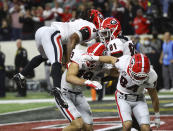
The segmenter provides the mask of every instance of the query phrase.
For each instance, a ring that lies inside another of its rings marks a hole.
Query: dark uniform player
[[[20,39],[18,40],[17,41],[16,45],[18,49],[17,50],[15,58],[15,67],[16,73],[17,73],[21,72],[26,65],[27,65],[28,61],[27,57],[27,53],[26,48],[25,50],[22,46],[22,43]],[[20,86],[18,85],[17,84],[18,92],[17,96],[20,96],[18,97],[22,96],[26,96],[26,81],[23,83],[25,83],[23,87],[24,88],[20,88]]]
[[[5,64],[4,66],[5,61],[5,57],[4,53],[0,51],[0,97],[5,97]]]

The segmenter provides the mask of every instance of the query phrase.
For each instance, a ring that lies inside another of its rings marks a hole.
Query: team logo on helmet
[[[101,19],[105,19],[104,18],[102,14],[98,14],[98,15]]]
[[[115,20],[110,21],[111,24],[116,24],[118,22]]]

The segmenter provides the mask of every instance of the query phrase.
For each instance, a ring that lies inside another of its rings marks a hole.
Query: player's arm
[[[155,113],[155,120],[154,121],[157,128],[161,127],[160,126],[160,120],[159,105],[159,101],[156,88],[148,88],[148,92],[150,96],[152,101],[152,105]]]
[[[79,44],[80,39],[79,35],[77,33],[73,33],[70,38],[70,41],[67,45],[67,58],[68,56],[67,60],[69,60],[71,53],[71,52],[75,47],[78,42]]]
[[[81,85],[86,85],[83,83],[87,80],[78,77],[77,75],[79,71],[79,65],[76,63],[72,62],[69,67],[67,71],[67,75],[66,78],[67,82],[72,83],[70,84]]]
[[[159,101],[156,88],[148,88],[148,92],[150,96],[152,101],[152,105],[155,113],[159,112]]]
[[[91,38],[91,28],[89,26],[85,26],[87,27],[84,27],[78,31],[74,33],[70,36],[70,43],[69,41],[70,45],[69,43],[67,47],[68,52],[67,57],[68,55],[68,61],[72,50],[73,49],[74,49],[77,43],[78,44],[80,42],[88,40]]]
[[[116,63],[117,59],[116,57],[108,56],[99,56],[99,61],[105,63],[111,64],[114,65]]]
[[[84,61],[99,61],[105,63],[111,64],[114,65],[118,59],[118,58],[111,56],[99,56],[87,55],[83,55],[82,58]]]
[[[69,67],[69,69],[68,69],[66,78],[67,82],[72,83],[70,84],[80,85],[84,86],[83,85],[91,87],[96,89],[97,90],[102,89],[102,86],[99,82],[95,81],[86,80],[78,77],[77,75],[79,71],[79,65],[76,63],[74,63],[72,62]]]

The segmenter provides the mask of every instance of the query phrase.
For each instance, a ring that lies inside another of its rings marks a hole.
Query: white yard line
[[[0,116],[4,115],[8,115],[13,114],[25,112],[38,110],[45,109],[50,107],[52,106],[45,106],[47,107],[43,107],[33,108],[35,109],[31,108],[33,109],[28,109],[24,110],[16,111],[5,113],[0,114]]]
[[[21,104],[32,103],[47,103],[45,102],[51,103],[55,103],[55,101],[52,97],[52,99],[31,99],[17,100],[0,100],[0,104],[6,104],[17,103]],[[173,98],[173,95],[159,95],[159,98]],[[109,97],[108,98],[107,96],[102,99],[104,100],[114,100],[114,97],[113,96]],[[91,97],[87,97],[87,101],[92,101]],[[149,96],[145,96],[146,99],[150,99],[150,97]]]

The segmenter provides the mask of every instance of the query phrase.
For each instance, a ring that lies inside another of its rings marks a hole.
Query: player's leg
[[[140,126],[141,130],[142,131],[150,131],[150,120],[148,108],[147,103],[144,101],[138,101],[137,104],[133,109],[133,113]]]
[[[141,130],[142,131],[151,131],[150,126],[149,124],[143,124],[140,126]]]
[[[33,69],[37,67],[43,62],[47,60],[47,59],[44,52],[41,42],[41,38],[44,36],[43,33],[44,31],[45,33],[46,36],[48,32],[45,31],[47,29],[44,27],[39,28],[36,32],[35,37],[35,39],[37,48],[39,51],[41,55],[38,55],[32,58],[32,60],[26,65],[22,71],[23,72],[17,73],[19,74],[14,75],[13,79],[15,80],[18,86],[18,87],[22,88],[24,87],[26,82],[25,77],[31,72],[32,72]]]
[[[132,121],[127,121],[123,122],[123,131],[130,131],[132,126]]]
[[[117,91],[116,90],[115,97],[116,101],[118,110],[119,111],[119,115],[122,122],[123,127],[123,131],[130,131],[132,126],[132,122],[131,113],[132,113],[130,104],[125,100],[123,99],[125,99],[124,96]]]
[[[60,31],[56,31],[54,28],[50,28],[48,26],[46,31],[50,33],[42,37],[41,42],[43,48],[46,56],[50,62],[51,64],[51,75],[53,80],[53,84],[54,88],[52,90],[53,95],[56,97],[57,101],[59,101],[60,105],[67,108],[68,106],[66,102],[65,102],[63,98],[60,90],[61,86],[61,74],[62,76],[61,70],[62,66],[61,65],[63,51],[61,43],[61,38]]]
[[[79,131],[83,128],[84,124],[84,122],[82,118],[81,119],[81,115],[80,113],[77,109],[75,105],[76,103],[75,104],[76,95],[68,92],[62,92],[63,96],[67,103],[69,107],[67,108],[69,109],[63,108],[61,107],[57,101],[56,100],[56,104],[59,109],[66,119],[67,118],[69,120],[70,124],[63,129],[63,131]]]
[[[77,118],[70,123],[69,125],[64,128],[63,127],[63,131],[81,131],[84,125],[83,119],[80,117],[78,118]]]
[[[41,41],[45,54],[49,60],[52,66],[51,69],[51,75],[53,79],[54,88],[55,87],[59,87],[60,89],[61,79],[61,64],[63,51],[61,43],[61,36],[59,31],[56,31],[51,28],[48,30],[51,30],[51,34],[48,36],[41,39]]]
[[[77,105],[76,107],[77,109],[80,113],[84,122],[84,126],[83,130],[86,131],[93,131],[93,123],[92,114],[90,106],[87,101],[85,97],[85,96],[82,95],[84,94],[81,94],[77,95],[76,101]]]

